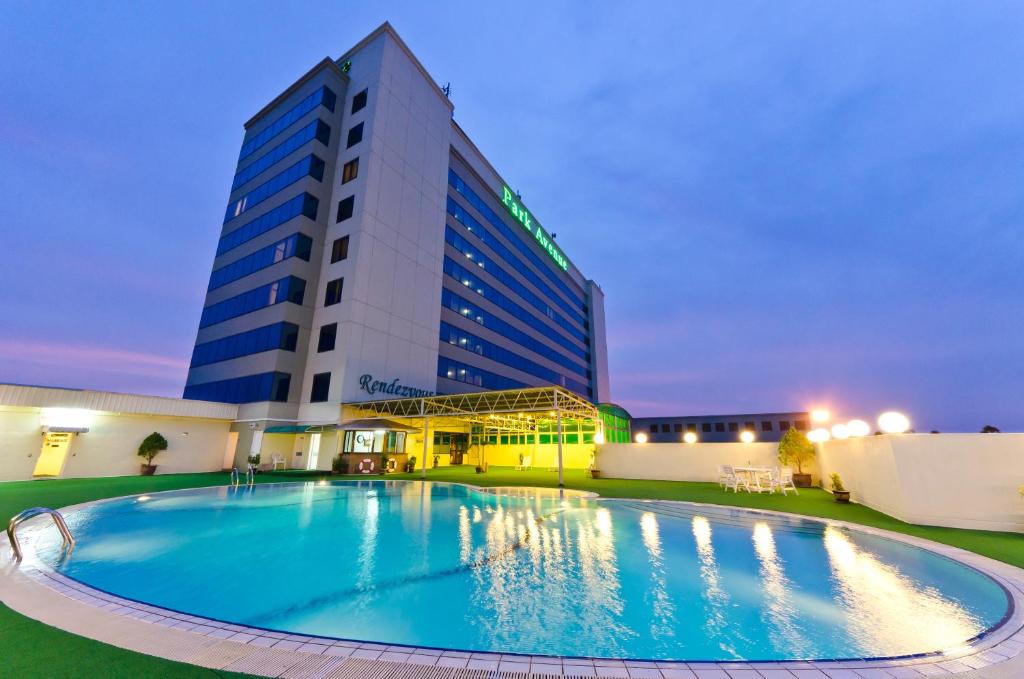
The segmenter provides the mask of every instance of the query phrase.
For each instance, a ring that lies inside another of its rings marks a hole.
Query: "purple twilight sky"
[[[1024,3],[927,1],[916,2],[570,3],[316,3],[0,3],[0,221],[7,253],[0,268],[0,381],[173,395],[181,393],[244,121],[322,57],[337,56],[387,18],[439,82],[451,81],[456,117],[577,265],[606,291],[613,399],[637,415],[723,413],[800,409],[823,403],[841,415],[871,419],[884,408],[905,409],[918,429],[977,431],[984,423],[1024,431]]]

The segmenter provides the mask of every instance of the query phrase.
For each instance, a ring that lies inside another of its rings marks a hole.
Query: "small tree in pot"
[[[805,433],[795,428],[789,428],[779,442],[779,450],[778,457],[781,464],[791,467],[796,465],[796,472],[793,477],[795,487],[811,487],[811,475],[803,473],[802,468],[803,463],[810,463],[815,457],[815,447],[807,437]]]
[[[832,473],[830,476],[831,479],[832,491],[836,501],[840,503],[850,503],[850,492],[846,490],[838,473]]]
[[[141,471],[142,475],[154,475],[157,466],[152,464],[153,460],[158,453],[168,448],[168,442],[160,433],[154,432],[145,438],[138,448],[138,455],[146,459],[146,463],[141,465]]]

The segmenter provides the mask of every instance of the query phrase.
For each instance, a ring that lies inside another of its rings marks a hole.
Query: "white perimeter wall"
[[[751,444],[739,443],[697,443],[693,444],[663,443],[622,443],[601,445],[596,458],[596,465],[603,477],[610,478],[692,481],[718,481],[718,465],[770,467],[779,466],[776,443],[756,442]]]
[[[1024,483],[1024,434],[909,434],[893,436],[874,436],[828,442],[819,446],[819,465],[824,479],[834,472],[839,473],[854,500],[911,523],[991,530],[1024,532],[1024,500],[1017,488]]]
[[[142,460],[137,454],[138,446],[146,436],[155,431],[162,433],[170,446],[155,457],[158,474],[215,471],[222,468],[231,420],[104,413],[94,413],[87,433],[75,434],[63,470],[62,477],[95,477],[139,474]],[[0,409],[0,481],[30,480],[43,444],[40,409]]]
[[[1024,434],[914,434],[875,436],[832,441],[819,445],[817,460],[803,471],[812,473],[814,481],[827,487],[831,472],[839,473],[853,500],[910,523],[989,530],[1024,532],[1024,500],[1017,488],[1024,484]],[[605,478],[650,479],[692,481],[717,481],[718,465],[777,467],[777,443],[636,444],[603,444],[597,455],[597,466]]]

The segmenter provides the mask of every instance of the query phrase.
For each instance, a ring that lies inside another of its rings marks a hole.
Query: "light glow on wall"
[[[41,408],[41,422],[42,426],[54,428],[79,429],[88,429],[95,418],[96,412],[91,410],[72,408]]]
[[[755,436],[753,432],[748,430],[745,430],[740,433],[740,440],[744,443],[751,443],[755,441]]]
[[[638,432],[635,437],[635,442],[639,444],[643,444],[647,442],[648,438],[647,434],[643,432]]]
[[[898,434],[903,433],[910,429],[910,422],[908,416],[896,411],[888,411],[879,415],[877,422],[881,431],[888,434]]]
[[[829,440],[831,437],[829,430],[825,428],[816,428],[807,433],[807,438],[813,443],[821,443]]]
[[[841,440],[849,438],[850,434],[847,425],[841,423],[837,423],[831,427],[831,434],[832,438]]]
[[[683,441],[688,444],[693,444],[697,442],[698,438],[696,433],[691,431],[687,431],[683,437]]]
[[[605,443],[605,439],[603,433],[599,431],[594,434],[593,440],[594,444],[600,445]]]
[[[870,427],[867,422],[857,419],[853,419],[848,422],[846,426],[849,436],[856,437],[867,436],[870,432]]]
[[[815,408],[810,411],[811,422],[820,423],[828,422],[831,418],[831,414],[829,410],[824,408]]]

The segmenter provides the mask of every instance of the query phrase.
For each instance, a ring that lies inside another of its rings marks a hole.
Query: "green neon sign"
[[[529,212],[521,203],[516,200],[515,194],[505,185],[503,189],[502,201],[512,216],[533,236],[536,241],[562,270],[568,270],[568,262],[564,255],[555,245],[553,241],[539,224],[534,222]]]

